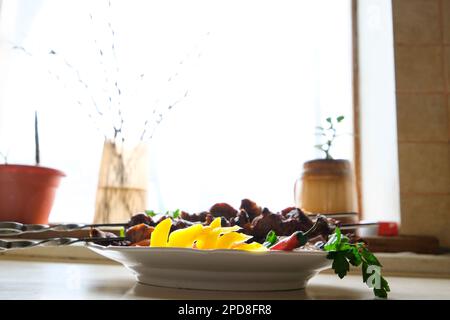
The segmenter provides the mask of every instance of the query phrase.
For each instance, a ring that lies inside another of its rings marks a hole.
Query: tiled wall
[[[450,45],[450,0],[393,0],[394,36],[395,42],[396,86],[400,178],[402,234],[435,235],[439,237],[442,246],[450,247]]]

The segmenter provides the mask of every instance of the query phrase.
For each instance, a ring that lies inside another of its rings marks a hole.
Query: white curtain
[[[112,124],[118,121],[113,110],[121,109],[126,123],[125,138],[137,141],[143,131],[145,118],[151,118],[154,107],[165,116],[150,141],[149,209],[162,210],[180,208],[189,211],[205,210],[215,202],[228,202],[236,206],[242,198],[249,197],[275,210],[291,205],[293,201],[293,185],[305,161],[322,155],[312,147],[318,142],[313,130],[325,117],[343,114],[348,118],[342,132],[351,132],[352,114],[350,1],[313,0],[189,1],[92,1],[50,0],[32,1],[21,0],[4,2],[0,25],[2,32],[2,54],[8,62],[0,75],[0,152],[8,154],[9,162],[33,163],[33,111],[38,109],[41,123],[42,164],[63,170],[68,174],[59,191],[51,217],[52,221],[90,221],[93,215],[98,168],[104,135],[111,135]],[[335,157],[352,158],[352,137],[345,136],[338,140]],[[120,106],[118,102],[116,79],[121,89]],[[167,105],[179,101],[171,111],[165,112]],[[99,116],[92,98],[104,116]]]

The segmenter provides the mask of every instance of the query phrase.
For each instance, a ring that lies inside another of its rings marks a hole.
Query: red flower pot
[[[62,172],[54,169],[37,166],[15,165],[0,165],[0,221],[15,221],[28,224],[47,224],[49,215],[54,201],[56,190],[58,188],[61,178],[66,175]]]

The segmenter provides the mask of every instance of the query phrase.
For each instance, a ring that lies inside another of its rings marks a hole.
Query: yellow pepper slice
[[[253,242],[249,244],[245,243],[242,243],[232,247],[232,249],[250,251],[266,251],[270,250],[261,244],[256,242]]]
[[[196,224],[184,229],[176,230],[170,233],[169,237],[168,246],[173,247],[192,248],[194,243],[199,236],[199,235],[203,233],[203,226],[200,224]]]
[[[242,229],[238,226],[228,227],[221,227],[221,218],[219,217],[212,221],[210,225],[205,227],[200,224],[196,224],[187,228],[177,230],[171,233],[172,220],[168,218],[159,223],[151,234],[150,247],[173,247],[190,248],[195,247],[199,249],[231,249],[253,251],[267,251],[268,249],[262,245],[255,242],[249,244],[243,243],[252,237],[235,231]]]
[[[233,246],[246,241],[252,237],[241,233],[233,232],[232,233],[228,233],[223,235],[219,237],[216,244],[215,249],[229,249]]]
[[[172,221],[170,218],[166,218],[166,219],[160,222],[155,228],[151,234],[150,248],[151,247],[166,247],[171,226],[172,226]]]
[[[220,233],[223,234],[224,234],[237,231],[243,228],[239,227],[240,226],[233,226],[231,227],[220,227],[219,230],[220,228]]]
[[[210,226],[212,229],[216,228],[221,227],[221,219],[222,218],[218,217],[216,218],[211,222]]]
[[[196,247],[199,249],[214,249],[220,234],[220,228],[215,228],[213,229],[208,231],[198,237],[197,240]]]

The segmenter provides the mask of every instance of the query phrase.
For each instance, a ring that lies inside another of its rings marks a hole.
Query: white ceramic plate
[[[329,268],[332,262],[326,258],[326,253],[319,251],[300,251],[286,252],[280,251],[258,252],[252,252],[237,250],[205,250],[177,248],[123,247],[111,246],[105,247],[94,244],[87,244],[88,248],[101,255],[120,263],[133,272],[140,283],[164,287],[211,290],[256,291],[270,291],[300,289],[305,288],[307,281],[320,271]]]

